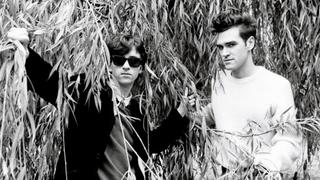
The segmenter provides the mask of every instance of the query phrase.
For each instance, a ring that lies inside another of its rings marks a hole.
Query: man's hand
[[[12,28],[8,31],[7,38],[10,40],[14,42],[15,41],[19,41],[23,46],[26,52],[26,57],[30,56],[29,55],[28,46],[29,42],[30,38],[29,40],[29,35],[28,31],[24,28]]]

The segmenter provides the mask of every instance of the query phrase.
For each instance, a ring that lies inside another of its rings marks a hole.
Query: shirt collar
[[[118,105],[119,104],[123,103],[125,105],[123,106],[128,106],[132,97],[132,96],[131,92],[129,96],[124,98],[125,97],[123,97],[118,94],[117,95],[117,100],[119,101]]]

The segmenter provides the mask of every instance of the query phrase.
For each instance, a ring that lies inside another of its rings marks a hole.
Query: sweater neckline
[[[258,68],[258,69],[253,75],[243,78],[236,78],[231,75],[231,71],[228,71],[227,74],[227,80],[228,78],[231,82],[241,84],[250,82],[255,80],[264,72],[265,68],[261,66],[257,66]]]

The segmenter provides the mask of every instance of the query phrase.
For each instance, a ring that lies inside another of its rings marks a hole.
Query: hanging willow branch
[[[107,80],[108,63],[110,58],[106,44],[113,34],[124,32],[139,34],[144,40],[149,59],[144,73],[137,83],[134,93],[140,95],[143,108],[145,108],[151,124],[155,127],[165,118],[170,109],[177,106],[186,87],[198,95],[197,109],[210,101],[210,82],[220,68],[219,57],[214,44],[215,36],[211,31],[211,24],[214,15],[225,9],[238,12],[250,11],[258,20],[257,45],[254,52],[256,63],[288,78],[291,83],[298,112],[299,125],[308,141],[308,152],[309,158],[298,177],[307,176],[312,160],[319,158],[319,86],[320,60],[319,46],[320,2],[312,0],[307,1],[299,0],[270,1],[234,0],[201,0],[197,1],[185,0],[114,0],[106,1],[100,0],[24,1],[0,0],[0,85],[2,90],[0,94],[0,142],[1,146],[0,153],[0,179],[50,179],[54,171],[56,160],[63,142],[61,136],[69,115],[66,90],[70,75],[86,72],[86,83],[96,82],[95,88],[101,88],[100,80]],[[190,125],[190,130],[183,135],[176,145],[155,157],[149,168],[158,179],[190,179],[198,177],[218,178],[220,170],[211,155],[217,145],[212,143],[213,136],[205,125],[199,127]],[[22,66],[22,56],[6,38],[6,33],[12,27],[23,27],[34,33],[29,46],[37,52],[58,71],[61,78],[57,104],[57,108],[43,101],[40,97],[27,91],[24,85],[25,79]],[[96,98],[97,108],[101,102],[100,98]],[[194,172],[194,162],[199,165]],[[232,174],[233,179],[241,178]]]

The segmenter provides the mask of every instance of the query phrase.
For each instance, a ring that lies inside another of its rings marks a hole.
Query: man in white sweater
[[[263,67],[254,65],[252,52],[255,46],[256,23],[255,19],[248,15],[233,15],[226,13],[220,13],[215,19],[213,23],[215,33],[217,33],[216,45],[219,50],[224,68],[212,82],[212,89],[211,102],[199,114],[203,116],[196,116],[198,122],[205,119],[207,126],[213,126],[215,132],[219,134],[214,140],[216,148],[215,158],[226,170],[247,170],[253,167],[260,169],[264,169],[266,174],[277,174],[288,169],[300,155],[302,150],[302,135],[297,130],[295,126],[295,109],[292,91],[290,83],[287,79],[268,70]]]

